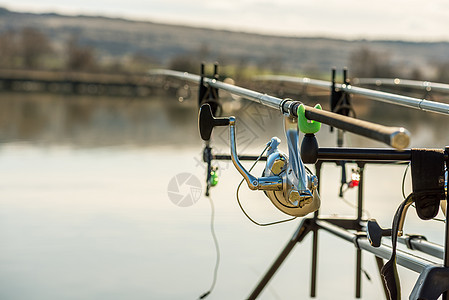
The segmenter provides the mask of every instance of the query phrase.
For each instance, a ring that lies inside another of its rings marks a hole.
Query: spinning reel
[[[279,138],[273,137],[267,145],[267,162],[262,177],[255,177],[246,170],[241,163],[237,154],[236,143],[236,131],[235,133],[236,120],[234,117],[224,118],[215,118],[212,113],[211,107],[207,104],[203,104],[200,109],[199,116],[199,127],[201,138],[208,143],[214,126],[229,126],[230,140],[231,159],[235,167],[243,177],[251,190],[263,190],[265,194],[278,209],[289,215],[297,217],[301,217],[317,210],[320,206],[320,198],[317,190],[318,184],[318,178],[306,169],[301,159],[298,145],[299,139],[298,124],[296,119],[286,116],[284,122],[289,154],[288,156],[278,149],[280,142]]]

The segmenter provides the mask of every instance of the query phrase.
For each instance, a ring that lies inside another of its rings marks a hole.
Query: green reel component
[[[211,171],[210,181],[210,185],[212,186],[216,186],[218,182],[218,176],[216,172],[217,171]]]
[[[321,122],[316,121],[312,120],[308,120],[305,116],[305,107],[302,103],[298,108],[297,112],[298,118],[298,126],[300,131],[305,134],[312,134],[316,133],[320,130],[321,126]],[[313,107],[321,110],[322,108],[320,104],[317,104]]]

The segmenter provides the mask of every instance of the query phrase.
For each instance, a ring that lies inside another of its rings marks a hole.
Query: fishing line
[[[210,196],[206,198],[208,198],[211,208],[211,212],[210,229],[213,239],[216,252],[216,261],[214,269],[212,282],[210,287],[209,290],[200,296],[199,299],[203,299],[207,297],[213,290],[216,284],[217,279],[218,275],[218,271],[220,262],[220,250],[218,240],[215,231],[214,221],[215,219],[215,209],[212,198]]]
[[[297,217],[294,217],[287,219],[272,222],[266,223],[260,223],[251,218],[247,212],[246,212],[241,203],[239,197],[239,191],[241,186],[244,181],[244,179],[242,179],[239,184],[236,191],[236,196],[238,204],[240,208],[244,214],[250,221],[256,225],[261,226],[268,226],[282,223],[294,220]],[[252,170],[268,148],[269,148],[271,143],[268,143],[262,152],[251,167],[250,166],[249,172],[253,171]]]
[[[244,214],[250,221],[256,225],[261,226],[268,226],[282,223],[294,220],[297,217],[294,217],[287,219],[277,221],[266,223],[260,223],[252,219],[247,213],[243,207],[240,201],[239,196],[239,191],[240,187],[244,180],[242,180],[239,184],[238,189],[237,187],[237,192],[236,197],[237,195],[237,201],[240,208]]]
[[[406,166],[403,176],[402,181],[402,195],[404,200],[406,199],[405,192],[405,181],[407,172],[410,166],[411,162]]]
[[[443,219],[436,218],[432,218],[432,220],[440,222],[445,223],[445,220]]]

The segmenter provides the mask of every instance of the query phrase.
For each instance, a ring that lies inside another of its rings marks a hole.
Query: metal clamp
[[[415,250],[413,247],[412,240],[417,239],[427,241],[427,238],[425,236],[421,235],[410,234],[412,235],[406,235],[405,239],[405,243],[408,249]]]
[[[289,114],[289,110],[290,106],[287,110],[284,110],[284,104],[288,101],[293,101],[293,100],[289,98],[286,98],[282,100],[279,105],[279,108],[283,115],[287,116],[291,115]]]
[[[366,238],[367,236],[367,234],[363,232],[356,232],[354,235],[353,239],[352,239],[354,246],[358,249],[362,249],[359,244],[358,240],[361,238]]]
[[[294,105],[298,103],[298,101],[295,101],[290,98],[286,98],[280,101],[279,108],[283,115],[287,117],[295,117],[292,113]],[[288,109],[284,109],[284,106],[286,102],[290,102],[287,108]]]

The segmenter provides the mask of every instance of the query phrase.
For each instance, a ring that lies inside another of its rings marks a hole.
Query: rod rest
[[[305,164],[314,164],[317,162],[318,158],[318,154],[319,148],[317,140],[314,133],[308,133],[304,135],[304,136],[301,143],[301,148],[300,150],[301,154],[301,158]]]

